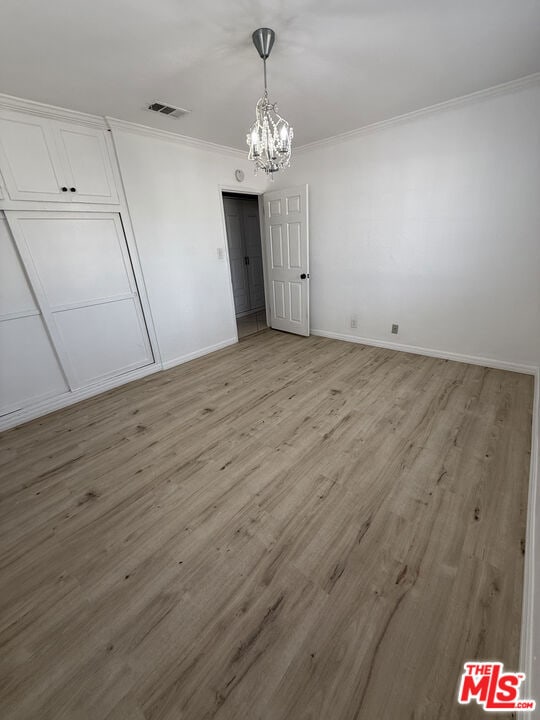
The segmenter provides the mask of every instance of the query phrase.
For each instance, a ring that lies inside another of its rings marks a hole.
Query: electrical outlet
[[[358,320],[356,315],[352,315],[350,319],[350,326],[352,329],[356,329],[358,326]]]
[[[217,257],[219,260],[223,260],[225,257],[224,247],[218,247],[217,250]]]
[[[391,330],[392,334],[398,334],[399,325],[395,323],[392,324],[392,328]]]

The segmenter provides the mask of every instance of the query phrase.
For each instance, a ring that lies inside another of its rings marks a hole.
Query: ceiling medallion
[[[275,32],[268,28],[259,28],[253,32],[252,37],[253,42],[264,64],[264,94],[256,104],[256,119],[247,136],[247,143],[249,147],[249,158],[255,162],[255,173],[259,168],[271,176],[279,170],[290,165],[292,138],[293,140],[293,129],[277,112],[277,104],[269,102],[267,84],[266,61],[270,54],[275,38]]]

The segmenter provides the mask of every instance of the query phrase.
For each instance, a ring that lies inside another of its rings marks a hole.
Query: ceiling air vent
[[[169,105],[162,102],[156,101],[147,106],[147,109],[171,117],[178,118],[184,116],[192,111],[185,109]]]

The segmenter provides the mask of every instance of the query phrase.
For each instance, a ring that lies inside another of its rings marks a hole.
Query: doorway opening
[[[222,192],[229,260],[238,336],[239,340],[267,328],[266,308],[260,220],[259,215],[259,197],[255,195],[229,192]]]

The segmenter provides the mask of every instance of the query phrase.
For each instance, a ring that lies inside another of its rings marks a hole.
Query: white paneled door
[[[116,213],[71,213],[67,212],[7,211],[6,215],[43,317],[71,389],[79,389],[152,363],[153,358],[121,221]]]
[[[303,186],[265,193],[264,200],[265,245],[270,313],[269,323],[272,328],[306,336],[309,335],[309,243],[308,220],[308,186]]]

